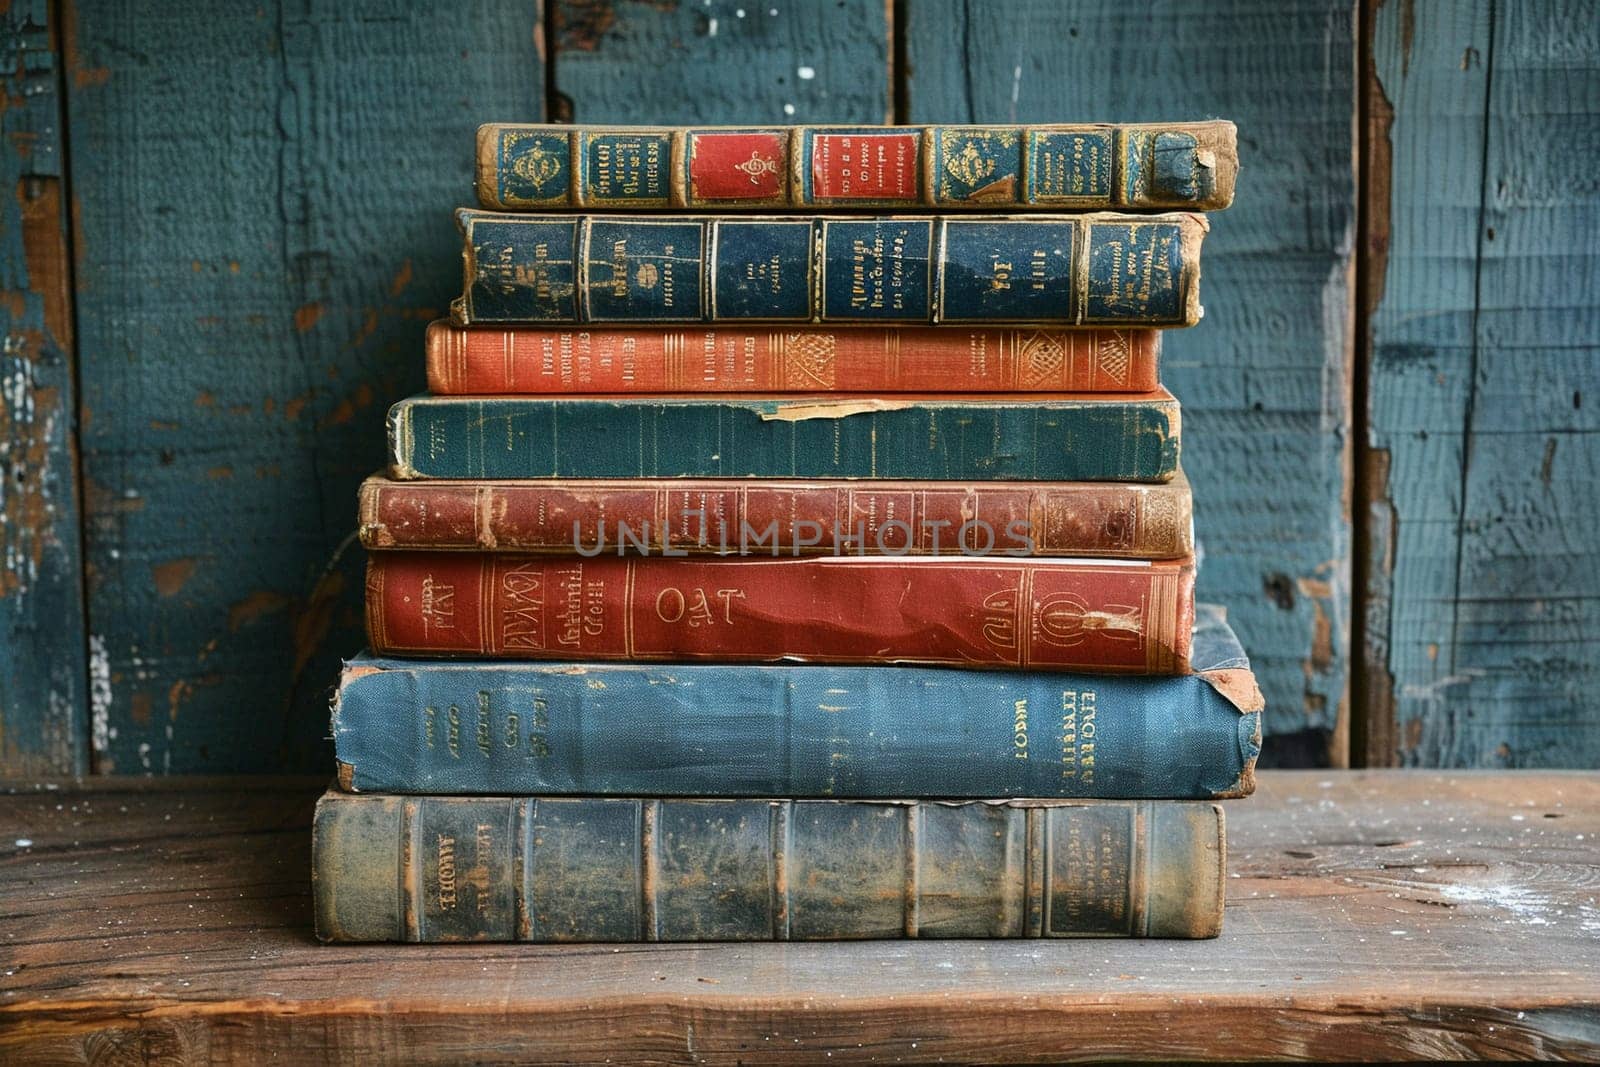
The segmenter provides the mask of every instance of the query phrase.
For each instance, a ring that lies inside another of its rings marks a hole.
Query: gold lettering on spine
[[[1095,737],[1097,730],[1097,694],[1095,690],[1064,689],[1062,693],[1061,708],[1061,725],[1059,738],[1061,749],[1061,779],[1078,781],[1087,786],[1095,783]]]
[[[477,696],[477,716],[475,734],[476,745],[481,755],[488,759],[492,751],[490,714],[491,716],[490,695],[487,691],[478,691]]]
[[[746,599],[745,590],[738,588],[722,588],[710,593],[704,588],[696,587],[686,591],[673,587],[665,587],[656,595],[655,614],[660,621],[670,624],[682,622],[691,628],[721,624],[730,625],[734,623],[733,601]],[[721,604],[720,614],[713,606],[713,599]]]
[[[492,896],[490,892],[490,869],[489,864],[493,850],[493,828],[491,824],[479,823],[475,825],[474,844],[474,863],[466,878],[467,883],[473,887],[477,911],[480,916],[488,913],[492,903]]]
[[[1027,707],[1026,698],[1015,700],[1013,710],[1013,752],[1014,758],[1021,760],[1028,760]]]
[[[453,910],[457,902],[457,879],[455,839],[450,836],[441,834],[437,836],[436,849],[437,873],[437,904],[440,910]]]
[[[544,621],[543,565],[535,561],[514,566],[501,575],[500,615],[502,647],[506,649],[542,650],[545,646]]]
[[[1074,779],[1078,776],[1077,757],[1077,726],[1078,692],[1072,689],[1062,690],[1060,731],[1059,740],[1061,748],[1061,779]]]

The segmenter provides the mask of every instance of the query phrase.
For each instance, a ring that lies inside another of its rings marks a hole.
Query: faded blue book
[[[942,217],[938,216],[720,218],[713,216],[529,216],[462,209],[457,216],[463,234],[464,290],[452,311],[459,324],[510,323],[548,324],[729,322],[910,324],[1007,323],[1065,326],[1187,326],[1199,321],[1200,246],[1207,227],[1204,216],[1189,214],[1133,215],[1116,214]]]
[[[891,479],[946,481],[1170,481],[1179,466],[1180,413],[1177,401],[1165,390],[1144,394],[951,397],[907,396],[894,398],[701,396],[692,398],[409,397],[389,412],[390,472],[399,479],[656,478],[703,477]]]
[[[491,794],[877,798],[1224,798],[1249,794],[1260,743],[1261,696],[1243,651],[1218,606],[1200,605],[1192,650],[1197,673],[1180,677],[1130,677],[898,667],[575,664],[397,660],[358,656],[345,667],[332,715],[340,785],[350,791],[419,794]]]

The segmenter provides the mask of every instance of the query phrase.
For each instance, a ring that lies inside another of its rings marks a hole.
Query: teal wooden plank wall
[[[360,647],[360,553],[352,542],[354,486],[381,461],[383,408],[420,385],[420,332],[459,284],[450,208],[470,198],[471,134],[478,121],[829,122],[1234,118],[1245,165],[1236,207],[1216,217],[1206,256],[1204,324],[1170,337],[1166,375],[1186,405],[1186,462],[1197,491],[1205,594],[1227,602],[1262,674],[1275,762],[1596,766],[1597,407],[1600,403],[1600,218],[1593,146],[1600,142],[1600,14],[1593,0],[1398,0],[1362,7],[1325,0],[1120,1],[634,0],[479,0],[462,5],[286,0],[244,6],[195,0],[17,0],[0,13],[7,72],[0,155],[16,195],[0,201],[0,284],[10,318],[0,362],[0,602],[0,775],[326,770],[326,698],[340,657]]]
[[[1373,19],[1373,185],[1386,215],[1375,228],[1369,282],[1372,334],[1367,388],[1371,452],[1363,492],[1368,524],[1364,754],[1370,762],[1425,766],[1600,766],[1600,399],[1600,3],[1418,0],[1380,8]]]
[[[538,11],[532,3],[405,4],[381,0],[276,0],[247,4],[189,1],[77,0],[65,47],[75,229],[79,368],[93,755],[99,772],[325,770],[328,694],[340,657],[360,647],[361,552],[353,547],[355,487],[382,463],[385,405],[420,386],[422,330],[459,288],[459,245],[448,210],[469,196],[473,130],[485,114],[543,117]]]

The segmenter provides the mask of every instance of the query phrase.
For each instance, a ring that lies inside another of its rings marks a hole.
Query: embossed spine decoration
[[[389,413],[391,475],[400,478],[859,478],[996,481],[1020,480],[1165,482],[1177,472],[1181,429],[1180,409],[1169,393],[958,397],[910,395],[890,399],[834,396],[656,398],[414,397],[396,404]]]
[[[924,802],[503,797],[484,798],[364,796],[329,792],[319,800],[313,822],[313,880],[317,935],[325,941],[689,941],[834,940],[860,938],[1215,937],[1221,928],[1225,855],[1222,809],[1209,802],[1109,801]]]
[[[484,208],[509,211],[572,208],[731,211],[836,207],[984,210],[1222,209],[1231,204],[1238,167],[1234,124],[1217,121],[1200,123],[885,127],[587,127],[491,124],[480,127],[477,140],[478,200]]]
[[[1198,605],[1193,646],[1194,675],[1170,678],[1122,678],[1085,674],[869,666],[556,663],[388,660],[362,656],[346,664],[332,721],[342,787],[353,791],[409,793],[880,798],[926,797],[1165,798],[1217,799],[1249,794],[1259,747],[1261,697],[1241,648],[1215,605]]]
[[[1198,214],[1115,214],[1004,216],[796,216],[757,218],[520,215],[463,210],[456,213],[463,236],[464,292],[451,309],[458,324],[530,323],[535,324],[741,322],[895,324],[1016,324],[1055,327],[1181,327],[1199,321],[1200,250],[1208,223]]]
[[[737,554],[744,531],[774,531],[768,549],[784,556],[844,554],[893,555],[957,554],[984,549],[988,531],[995,531],[992,551],[1002,555],[1077,556],[1159,559],[1181,558],[1193,552],[1191,492],[1182,473],[1166,484],[991,482],[965,486],[936,482],[653,479],[506,481],[400,481],[374,476],[360,490],[360,538],[365,548],[505,551],[554,555],[682,552],[695,555]]]
[[[514,395],[741,392],[1142,392],[1157,388],[1160,332],[1151,330],[1101,330],[887,327],[737,329],[724,327],[678,328],[660,326],[578,329],[461,327],[435,321],[426,334],[428,389],[436,395]]]
[[[1194,612],[1192,561],[1132,561],[938,557],[770,559],[636,558],[553,559],[496,553],[373,552],[368,561],[366,601],[369,645],[378,655],[473,656],[519,659],[915,664],[1171,675],[1188,673]]]

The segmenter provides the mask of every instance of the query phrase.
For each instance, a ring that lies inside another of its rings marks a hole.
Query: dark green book
[[[391,474],[401,479],[698,477],[853,478],[965,481],[1025,480],[1165,482],[1177,472],[1181,418],[1177,401],[1164,390],[1144,394],[872,398],[852,397],[544,398],[538,397],[466,398],[419,396],[396,403],[389,416]]]
[[[834,800],[373,796],[329,792],[320,799],[314,817],[312,870],[318,937],[330,941],[707,941],[1118,936],[1200,938],[1218,935],[1224,909],[1225,860],[1223,810],[1215,803],[1191,801],[838,801]]]

